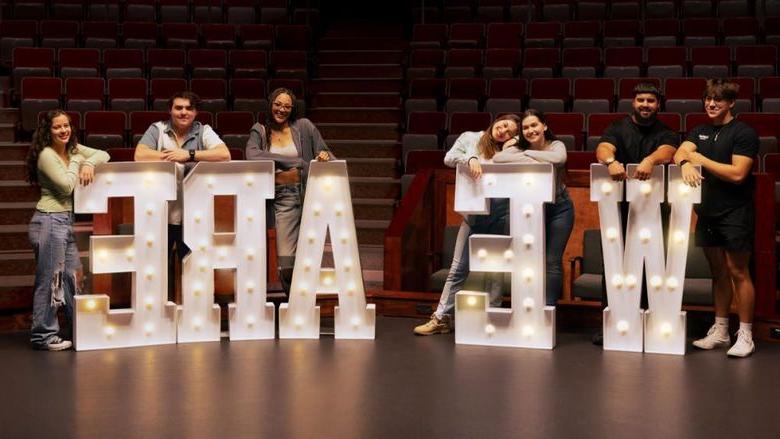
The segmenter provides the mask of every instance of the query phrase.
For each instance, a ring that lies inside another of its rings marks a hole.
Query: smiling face
[[[531,146],[538,146],[544,143],[545,139],[545,133],[547,130],[547,125],[540,121],[540,119],[536,116],[527,116],[522,121],[522,132],[525,139]]]
[[[288,119],[292,111],[293,107],[293,102],[291,96],[285,93],[281,93],[273,100],[272,105],[272,116],[275,123],[280,124],[284,124]]]
[[[174,128],[178,131],[188,131],[191,127],[197,115],[197,110],[192,105],[189,99],[183,98],[175,98],[173,101],[170,112],[171,119],[173,122]]]
[[[504,119],[504,120],[495,121],[491,128],[491,136],[494,141],[501,143],[505,142],[510,139],[518,133],[518,127],[516,121]]]
[[[638,93],[634,98],[632,103],[633,109],[633,114],[635,122],[639,124],[646,124],[650,123],[654,120],[659,109],[660,104],[658,99],[653,93]]]
[[[53,118],[50,131],[53,145],[60,147],[64,147],[70,139],[72,131],[69,118],[67,115],[62,114]]]
[[[730,101],[718,96],[708,96],[704,98],[704,105],[705,111],[711,120],[722,123],[727,117],[735,104],[735,101]]]

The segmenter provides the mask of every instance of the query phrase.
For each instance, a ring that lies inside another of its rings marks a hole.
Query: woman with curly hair
[[[57,309],[64,304],[67,317],[72,317],[73,297],[78,288],[81,266],[72,226],[74,218],[72,195],[77,184],[88,185],[93,181],[95,166],[109,161],[108,153],[78,144],[69,116],[63,110],[51,110],[44,116],[34,134],[27,158],[28,182],[40,186],[41,196],[29,226],[29,237],[35,256],[36,268],[33,297],[33,311],[31,333],[31,342],[34,348],[53,351],[68,349],[72,346],[71,341],[60,338]]]

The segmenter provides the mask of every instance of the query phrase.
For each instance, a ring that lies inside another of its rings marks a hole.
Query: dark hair
[[[635,85],[632,91],[634,99],[638,94],[653,94],[659,102],[663,99],[663,95],[656,85],[647,82],[643,82]]]
[[[288,117],[288,122],[294,122],[297,118],[297,113],[296,96],[289,88],[280,87],[272,91],[268,99],[269,113],[270,117],[267,123],[267,127],[271,129],[265,129],[266,144],[269,149],[271,144],[271,130],[280,130],[280,126],[274,121],[272,113],[273,109],[273,104],[277,97],[283,94],[289,95],[292,103],[292,107]]]
[[[185,99],[189,100],[191,106],[197,111],[200,105],[201,101],[200,97],[195,93],[188,91],[182,91],[174,94],[169,98],[168,103],[168,111],[172,110],[173,106],[174,99]]]
[[[521,122],[519,125],[521,133],[522,131],[522,122],[525,118],[530,117],[535,117],[543,124],[547,126],[547,129],[544,133],[544,137],[546,141],[553,141],[558,139],[550,128],[546,121],[546,117],[542,111],[535,109],[527,109],[521,116]],[[519,135],[519,140],[518,147],[522,149],[528,149],[530,145],[523,135]]]
[[[499,116],[493,120],[478,141],[478,150],[482,155],[484,157],[489,159],[493,157],[496,152],[500,151],[503,144],[503,142],[498,142],[492,138],[492,128],[497,123],[504,120],[510,120],[515,122],[519,131],[521,119],[517,114],[511,113],[507,113]]]
[[[704,100],[709,97],[718,98],[729,101],[736,101],[740,87],[740,85],[727,79],[718,78],[716,79],[708,79],[706,85],[703,96]]]
[[[71,154],[76,154],[78,141],[76,133],[79,127],[72,127],[72,118],[63,110],[59,109],[55,109],[47,112],[40,120],[38,126],[34,132],[32,142],[28,151],[26,160],[27,168],[27,179],[29,183],[34,185],[38,184],[37,162],[41,152],[46,148],[52,146],[52,141],[51,130],[54,118],[61,116],[66,116],[71,127],[71,135],[65,147]]]

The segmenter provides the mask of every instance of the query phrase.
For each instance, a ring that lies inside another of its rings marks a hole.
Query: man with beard
[[[749,268],[754,236],[754,206],[753,202],[754,182],[751,169],[759,151],[759,138],[755,130],[743,122],[736,120],[732,113],[740,86],[728,80],[708,80],[704,95],[704,107],[711,123],[698,126],[691,130],[674,157],[675,162],[681,167],[683,181],[692,186],[702,185],[701,203],[695,206],[697,217],[695,242],[704,249],[713,277],[713,291],[715,307],[715,323],[704,338],[694,341],[694,346],[704,349],[727,347],[731,344],[728,328],[730,305],[735,294],[740,324],[736,342],[726,353],[732,357],[747,357],[755,351],[752,333],[755,292]],[[701,165],[701,175],[694,165]]]
[[[596,150],[596,157],[599,163],[607,165],[610,176],[616,181],[622,181],[629,177],[644,180],[649,179],[655,165],[670,163],[675,153],[679,137],[656,117],[660,107],[661,93],[656,86],[650,83],[639,83],[633,89],[634,97],[632,103],[633,113],[611,124],[601,138]],[[628,202],[622,201],[620,205],[623,233],[625,237],[628,215]],[[669,209],[667,205],[662,205],[662,218],[665,235]],[[624,167],[628,164],[638,164],[633,175],[628,176]],[[599,333],[593,337],[594,344],[603,344],[603,334]],[[643,280],[642,299],[643,307],[646,308],[646,288]],[[602,301],[604,308],[607,304],[606,285],[602,282],[604,294]]]
[[[167,161],[176,163],[177,189],[177,200],[169,202],[168,252],[169,264],[168,276],[169,300],[175,300],[175,263],[181,261],[189,251],[183,240],[182,226],[183,204],[183,196],[182,181],[185,173],[198,161],[208,161],[217,162],[230,160],[230,152],[225,144],[209,125],[195,121],[200,100],[197,94],[185,91],[174,94],[168,101],[170,120],[152,123],[136,146],[134,157],[134,161]]]

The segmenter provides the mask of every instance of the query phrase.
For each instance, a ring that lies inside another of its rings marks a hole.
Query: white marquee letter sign
[[[279,324],[280,338],[319,338],[320,314],[316,302],[316,292],[338,293],[339,304],[335,309],[335,339],[373,339],[375,335],[375,304],[366,304],[346,163],[343,159],[329,162],[311,162],[304,202],[289,302],[280,306]],[[331,269],[322,269],[322,260],[326,237],[329,231],[335,268]]]
[[[266,221],[265,201],[274,197],[274,166],[272,161],[237,161],[224,163],[199,162],[184,180],[184,239],[191,252],[183,261],[182,304],[178,306],[178,342],[220,341],[220,306],[214,303],[214,269],[235,268],[235,303],[228,304],[230,340],[274,339],[274,305],[266,302]],[[215,233],[214,214],[214,195],[235,195],[234,233]]]
[[[455,313],[456,329],[455,339],[457,344],[467,344],[552,349],[555,344],[555,306],[545,306],[545,238],[544,203],[554,201],[554,172],[551,164],[495,164],[482,166],[483,176],[476,181],[470,177],[468,166],[458,165],[456,178],[455,211],[464,214],[489,214],[488,198],[509,198],[510,236],[484,235],[472,235],[469,244],[471,271],[511,273],[511,309],[489,308],[487,294],[482,292],[462,291],[456,295]]]
[[[92,274],[132,272],[131,309],[109,310],[109,296],[104,294],[80,295],[75,297],[74,342],[77,350],[86,350],[176,343],[175,303],[167,301],[167,201],[176,199],[176,181],[173,163],[161,162],[142,163],[107,163],[97,167],[94,182],[86,187],[77,186],[75,193],[75,212],[80,213],[107,213],[109,197],[134,197],[134,236],[92,236],[90,242],[90,260]]]
[[[692,205],[700,201],[700,188],[692,188],[682,183],[677,166],[670,166],[669,200],[672,205],[666,263],[664,263],[662,222],[660,206],[664,199],[664,166],[655,166],[648,181],[626,180],[626,200],[629,204],[626,237],[622,236],[621,218],[619,203],[623,197],[623,184],[611,180],[606,166],[594,163],[591,167],[591,201],[598,202],[604,261],[604,271],[609,305],[603,312],[604,350],[681,354],[685,354],[685,314],[681,309]],[[649,310],[645,312],[640,307],[643,267],[647,276]],[[633,175],[637,165],[627,165],[627,175]]]

